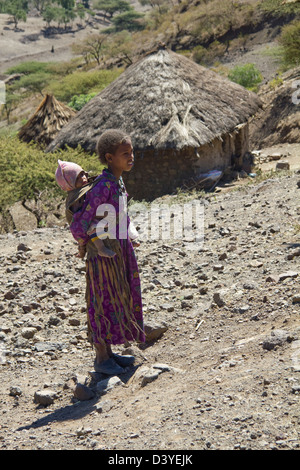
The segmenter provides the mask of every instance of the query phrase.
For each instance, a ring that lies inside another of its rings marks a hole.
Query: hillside
[[[134,32],[124,37],[111,34],[109,40],[115,42],[113,59],[110,54],[102,59],[101,68],[128,65],[128,60],[133,61],[156,46],[158,42],[163,42],[174,51],[185,54],[204,65],[215,68],[219,73],[226,74],[235,66],[250,63],[254,64],[262,74],[262,83],[265,84],[275,77],[280,65],[278,54],[278,40],[283,26],[292,22],[300,14],[290,1],[288,5],[279,0],[275,0],[276,8],[270,8],[270,0],[246,0],[235,2],[225,1],[220,4],[214,0],[206,2],[197,1],[189,2],[184,1],[178,2],[165,1],[167,12],[151,9],[149,5],[143,6],[136,0],[130,2],[137,11],[145,13],[148,26],[142,31]],[[73,62],[73,69],[84,70],[84,59],[73,52],[72,45],[82,43],[90,34],[97,34],[110,25],[99,13],[94,16],[88,15],[85,20],[73,22],[66,30],[47,29],[43,20],[33,12],[28,15],[27,22],[20,22],[16,30],[8,15],[0,14],[0,78],[5,79],[7,70],[25,61],[33,61],[65,64]],[[41,94],[32,94],[28,97],[24,93],[24,98],[11,113],[11,121],[16,127],[21,120],[28,119],[41,100]],[[1,128],[5,126],[5,117],[2,118]],[[90,64],[87,70],[92,71],[94,65]],[[120,47],[119,55],[114,51]],[[95,62],[94,69],[100,68]]]

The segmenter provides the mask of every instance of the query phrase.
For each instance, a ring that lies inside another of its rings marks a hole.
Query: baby
[[[80,166],[75,163],[58,160],[58,167],[55,174],[56,180],[61,189],[68,192],[67,204],[73,193],[76,189],[78,190],[89,183],[87,172],[83,170]],[[87,233],[97,249],[99,255],[106,257],[113,257],[117,254],[105,246],[102,240],[97,237],[96,230],[98,220],[95,220],[90,226]],[[129,236],[134,246],[139,246],[139,243],[135,241],[138,235],[134,227],[131,223],[128,230]],[[84,196],[71,205],[73,214],[74,213],[81,209],[84,201]],[[86,248],[85,244],[79,244],[77,257],[84,258],[86,252]]]

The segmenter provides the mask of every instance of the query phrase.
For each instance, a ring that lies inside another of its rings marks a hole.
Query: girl
[[[123,222],[122,217],[126,217],[126,224],[127,230],[130,222],[128,215],[124,215],[120,202],[128,196],[122,179],[122,172],[131,170],[134,162],[133,150],[130,137],[120,130],[108,130],[101,135],[97,144],[97,152],[101,162],[107,165],[94,186],[86,195],[82,209],[74,214],[70,229],[75,239],[81,244],[85,243],[87,250],[86,273],[87,284],[86,291],[89,337],[96,350],[95,370],[107,374],[118,374],[124,371],[123,367],[133,364],[135,357],[118,355],[112,352],[111,345],[122,344],[132,341],[144,342],[143,318],[140,281],[137,263],[133,247],[129,237],[120,236],[119,229]],[[87,232],[91,222],[95,219],[98,207],[103,204],[107,204],[114,208],[116,216],[116,238],[103,240],[106,247],[113,251],[117,254],[112,258],[100,256],[90,240]]]

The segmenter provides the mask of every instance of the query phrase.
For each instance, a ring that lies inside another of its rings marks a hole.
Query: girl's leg
[[[96,363],[100,364],[101,363],[105,361],[110,357],[107,351],[107,346],[105,342],[103,341],[100,343],[95,343],[96,355]]]
[[[107,344],[107,353],[119,366],[123,367],[132,366],[135,360],[134,356],[128,355],[121,355],[114,353],[113,352],[110,344]]]
[[[96,354],[96,358],[94,364],[95,371],[109,375],[115,375],[123,373],[124,371],[123,367],[115,362],[112,356],[109,355],[109,351],[111,355],[112,354],[110,346],[103,341],[95,344]]]

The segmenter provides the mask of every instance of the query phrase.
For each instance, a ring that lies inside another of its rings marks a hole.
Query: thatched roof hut
[[[48,146],[57,134],[69,121],[76,114],[75,111],[57,100],[54,96],[47,94],[40,104],[35,112],[24,126],[19,130],[18,137],[22,140],[28,143],[32,141],[36,142],[43,146]]]
[[[182,178],[195,174],[193,160],[197,159],[198,169],[205,171],[216,168],[220,164],[228,167],[228,161],[223,160],[222,153],[236,152],[241,154],[247,150],[242,138],[238,145],[241,148],[233,150],[230,142],[224,141],[224,136],[243,133],[248,140],[244,127],[259,107],[259,100],[255,94],[184,57],[161,46],[132,65],[112,83],[83,107],[73,120],[60,132],[47,149],[49,151],[66,146],[75,147],[79,145],[89,152],[94,152],[98,136],[108,128],[122,128],[131,135],[136,156],[135,168],[128,177],[128,181],[136,197],[148,197],[150,189],[141,182],[141,191],[137,189],[137,178],[143,178],[154,170],[151,186],[151,197],[170,190],[179,185]],[[220,153],[215,145],[217,141],[227,148]],[[166,182],[162,176],[162,170],[168,172]],[[211,162],[204,162],[208,152]],[[208,145],[208,149],[202,151]]]

